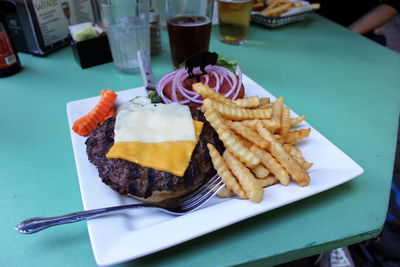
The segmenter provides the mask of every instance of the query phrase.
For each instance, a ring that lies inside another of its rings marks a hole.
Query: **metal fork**
[[[193,211],[199,208],[215,195],[224,185],[221,178],[217,175],[216,175],[207,182],[191,193],[179,198],[169,199],[156,203],[148,203],[132,204],[95,209],[72,213],[60,216],[52,217],[36,217],[27,219],[23,221],[15,227],[15,230],[23,234],[31,234],[53,226],[86,220],[127,209],[146,207],[153,208],[157,208],[167,213],[175,215],[182,215]]]

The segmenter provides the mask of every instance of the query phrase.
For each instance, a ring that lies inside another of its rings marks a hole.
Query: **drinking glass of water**
[[[137,56],[137,51],[142,50],[146,56],[149,56],[150,45],[149,38],[150,35],[149,30],[149,5],[150,1],[146,0],[101,0],[100,2],[102,19],[107,30],[107,34],[114,63],[118,72],[128,74],[139,73],[139,64]]]

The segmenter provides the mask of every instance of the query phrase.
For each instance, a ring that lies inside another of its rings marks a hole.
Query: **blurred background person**
[[[317,2],[321,4],[321,7],[318,13],[323,16],[345,27],[347,27],[351,30],[375,41],[383,45],[386,45],[386,39],[382,32],[382,31],[377,30],[396,17],[400,11],[400,0],[365,0],[361,1],[337,0],[334,1],[330,0],[318,0],[310,2]]]

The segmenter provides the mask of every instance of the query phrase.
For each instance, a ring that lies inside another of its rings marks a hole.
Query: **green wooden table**
[[[325,192],[241,222],[174,247],[121,265],[126,266],[225,266],[238,265],[267,266],[289,261],[354,243],[376,236],[380,231],[385,219],[393,167],[400,99],[400,56],[393,52],[313,14],[307,21],[271,30],[252,25],[248,44],[241,46],[230,46],[219,42],[217,28],[213,28],[211,50],[219,52],[228,58],[237,58],[243,72],[276,96],[284,95],[286,104],[298,113],[308,115],[307,121],[364,168],[366,172],[357,179]],[[83,70],[75,62],[69,47],[43,58],[21,55],[23,70],[18,74],[0,80],[0,230],[0,266],[95,266],[85,223],[72,224],[53,228],[34,235],[20,235],[12,229],[18,222],[28,217],[64,214],[82,209],[80,193],[67,123],[66,102],[97,95],[102,88],[120,90],[142,86],[140,75],[124,76],[116,73],[111,63]],[[163,33],[164,54],[152,58],[155,79],[171,70],[167,36]]]

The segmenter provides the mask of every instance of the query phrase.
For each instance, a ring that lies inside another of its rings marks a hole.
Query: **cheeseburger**
[[[103,182],[122,195],[130,196],[148,202],[157,202],[170,198],[178,197],[193,190],[216,174],[206,144],[211,143],[223,154],[224,147],[215,131],[205,119],[199,108],[203,99],[191,88],[196,79],[188,77],[187,71],[183,68],[164,75],[159,81],[156,87],[157,94],[165,104],[158,104],[150,103],[148,98],[131,101],[122,105],[118,110],[117,115],[107,120],[101,125],[91,132],[86,142],[88,159],[98,168],[99,175]],[[206,67],[207,75],[201,75],[201,81],[230,99],[243,98],[244,92],[240,70],[237,66],[232,70],[232,62],[222,58],[223,67],[218,65]],[[195,69],[195,73],[199,74],[201,70]]]

